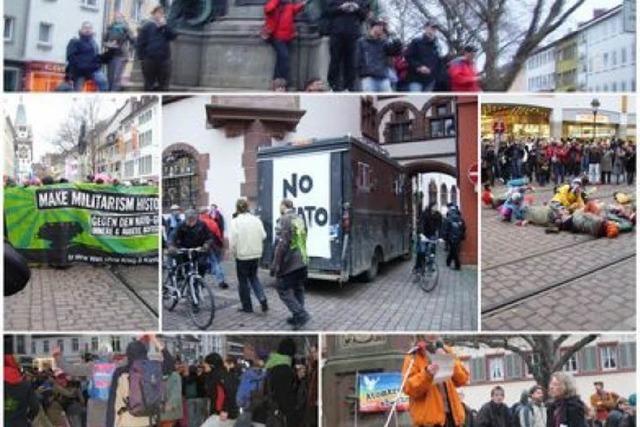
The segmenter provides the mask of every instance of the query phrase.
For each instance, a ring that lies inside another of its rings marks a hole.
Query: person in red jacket
[[[456,58],[450,62],[448,71],[450,80],[451,92],[476,92],[481,91],[479,84],[480,78],[476,70],[474,60],[475,54],[477,50],[474,46],[468,45],[463,48],[463,56]]]
[[[303,10],[306,4],[306,0],[298,3],[294,0],[268,0],[264,6],[265,18],[265,29],[269,36],[269,42],[272,46],[276,55],[276,60],[273,78],[274,83],[280,79],[289,82],[289,47],[291,42],[296,36],[296,30],[294,21],[297,14]]]

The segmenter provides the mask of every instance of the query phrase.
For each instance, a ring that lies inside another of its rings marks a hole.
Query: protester
[[[208,256],[209,260],[209,268],[220,289],[226,289],[229,287],[225,280],[224,272],[221,264],[224,253],[224,243],[221,230],[217,222],[211,217],[207,208],[205,207],[200,209],[200,213],[198,219],[205,224],[210,233],[213,238],[209,247],[209,252]]]
[[[392,89],[388,71],[389,65],[389,59],[385,31],[385,22],[381,20],[371,20],[369,23],[369,30],[367,35],[359,39],[357,47],[358,57],[357,65],[361,84],[361,90],[364,92],[391,92]]]
[[[217,418],[221,421],[225,421],[229,419],[232,405],[235,405],[234,398],[229,392],[225,383],[226,371],[222,357],[217,353],[211,353],[204,358],[204,378],[205,396],[210,399],[209,414]]]
[[[539,385],[535,385],[526,392],[526,400],[523,405],[519,407],[517,413],[511,415],[518,417],[520,427],[547,427],[547,414],[544,400],[545,398],[545,393],[543,388]]]
[[[260,219],[250,213],[248,204],[245,199],[239,199],[236,204],[236,211],[237,215],[231,222],[230,231],[231,251],[236,261],[236,269],[238,280],[238,288],[241,304],[240,311],[249,313],[253,312],[251,297],[251,289],[255,295],[260,304],[263,312],[268,311],[268,305],[264,290],[258,278],[258,272],[259,262],[262,257],[263,243],[266,238],[266,233]]]
[[[328,74],[328,82],[332,90],[338,92],[346,90],[352,92],[357,91],[356,80],[356,73],[357,43],[361,33],[361,23],[367,18],[368,12],[367,2],[363,0],[329,0],[327,7],[330,20],[330,60]]]
[[[30,383],[25,379],[5,338],[3,375],[4,385],[4,425],[15,427],[32,427],[32,421],[36,419],[40,410],[40,406],[35,392]]]
[[[142,26],[139,32],[137,42],[137,54],[142,64],[142,70],[144,81],[144,91],[167,91],[169,87],[172,63],[171,62],[171,49],[170,42],[176,38],[178,34],[167,24],[164,7],[160,6],[156,6],[151,13],[151,20]]]
[[[291,200],[285,199],[280,204],[281,216],[278,221],[278,230],[275,246],[273,260],[270,270],[271,275],[277,277],[277,289],[279,297],[293,316],[287,319],[287,323],[291,324],[294,330],[301,329],[311,318],[304,305],[304,287],[307,277],[307,271],[308,259],[306,246],[307,232],[305,222],[297,213]]]
[[[407,78],[408,84],[408,90],[412,92],[431,92],[435,90],[437,82],[441,78],[443,71],[443,64],[436,40],[437,25],[431,21],[427,21],[424,25],[424,31],[422,35],[414,39],[409,44],[405,56],[409,66]]]
[[[617,394],[604,390],[604,383],[601,381],[594,382],[595,392],[590,398],[590,404],[596,410],[595,419],[603,424],[607,419],[609,412],[615,408],[619,397]]]
[[[547,408],[547,427],[583,427],[585,424],[586,410],[586,406],[577,395],[575,381],[570,374],[563,372],[557,372],[552,375],[549,387],[549,394],[551,401]]]
[[[108,91],[121,91],[122,78],[124,70],[128,62],[130,52],[130,47],[135,44],[135,39],[133,33],[130,28],[125,19],[123,13],[119,11],[115,13],[114,21],[109,25],[103,38],[103,43],[106,48],[105,57],[107,64]]]
[[[460,246],[462,241],[466,238],[466,227],[465,222],[458,208],[454,203],[450,203],[448,207],[449,207],[442,229],[442,239],[447,243],[448,251],[446,262],[448,267],[453,263],[453,269],[457,270],[461,270],[461,263],[459,257]]]
[[[478,413],[477,421],[478,427],[508,427],[512,425],[511,414],[508,406],[504,402],[505,396],[504,389],[500,386],[494,386],[491,391],[491,400],[482,406]]]
[[[264,4],[265,22],[265,28],[268,33],[268,40],[274,50],[276,57],[273,79],[274,83],[277,79],[282,79],[288,84],[290,80],[290,62],[289,58],[291,41],[296,37],[295,18],[299,13],[303,11],[306,4],[306,0],[299,2],[295,0],[269,0]]]
[[[436,240],[442,228],[442,216],[436,208],[436,202],[431,202],[424,210],[420,216],[418,224],[418,234],[420,235],[417,244],[422,245],[422,236],[430,240]],[[424,270],[427,255],[426,250],[418,248],[416,258],[414,271],[418,272]],[[435,244],[431,244],[430,249],[432,254],[435,254]]]
[[[296,345],[292,338],[285,338],[280,341],[277,352],[271,353],[265,364],[266,374],[266,392],[270,402],[267,406],[267,418],[266,425],[274,425],[295,426],[296,419],[294,418],[296,406],[295,391],[295,374],[293,370],[294,357],[296,353]],[[275,423],[280,421],[280,425]]]
[[[200,248],[204,251],[196,255],[199,274],[204,277],[208,268],[209,261],[207,253],[208,249],[213,245],[214,237],[204,223],[198,219],[198,213],[191,209],[185,212],[185,221],[179,225],[172,239],[169,243],[169,254],[174,254],[178,248],[195,249]]]
[[[67,46],[66,56],[68,65],[68,71],[69,77],[73,83],[73,89],[76,91],[83,91],[86,81],[93,81],[96,85],[99,91],[107,91],[109,87],[107,79],[101,69],[102,65],[102,59],[99,47],[95,39],[95,35],[92,23],[87,21],[82,23],[80,30],[77,38],[71,39]]]
[[[479,84],[480,78],[476,70],[474,60],[477,50],[476,46],[468,45],[463,48],[463,55],[451,61],[448,70],[451,88],[451,92],[479,92],[481,89]]]
[[[459,390],[458,393],[461,402],[464,408],[465,414],[465,421],[462,427],[476,427],[476,422],[477,412],[468,406],[465,401],[465,395],[463,391]]]
[[[437,335],[428,335],[426,336],[417,336],[415,346],[409,355],[405,356],[402,373],[406,380],[403,391],[409,398],[409,410],[412,422],[415,426],[429,425],[447,427],[462,427],[465,422],[465,410],[456,389],[467,384],[469,377],[469,373],[450,348],[443,343]],[[442,383],[437,383],[433,381],[439,370],[439,365],[431,362],[430,354],[450,354],[454,359],[454,365],[451,378]]]

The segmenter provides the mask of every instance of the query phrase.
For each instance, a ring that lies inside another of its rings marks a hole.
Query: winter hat
[[[277,353],[281,354],[286,355],[291,357],[292,359],[295,355],[296,351],[296,345],[293,339],[291,338],[285,338],[279,342]]]
[[[148,360],[148,350],[145,344],[138,340],[129,343],[126,349],[127,364],[131,365],[136,360]]]

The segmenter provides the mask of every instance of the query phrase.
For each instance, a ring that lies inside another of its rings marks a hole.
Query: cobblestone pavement
[[[374,331],[477,330],[477,268],[464,267],[459,273],[445,267],[441,251],[439,284],[432,292],[426,293],[411,281],[411,270],[413,263],[408,261],[396,261],[387,265],[376,280],[370,283],[350,282],[341,287],[331,282],[311,281],[307,284],[306,307],[312,317],[305,329],[316,331]],[[274,279],[269,277],[267,271],[260,271],[260,280],[264,285],[270,308],[267,313],[262,313],[254,297],[254,314],[237,312],[240,306],[234,263],[226,262],[222,265],[228,277],[229,289],[223,290],[214,285],[210,276],[205,280],[213,287],[216,304],[216,313],[212,329],[216,330],[275,331],[292,329],[285,321],[290,314],[280,300],[274,287]],[[189,319],[186,304],[181,302],[173,312],[163,311],[163,330],[174,331],[196,329]]]
[[[589,236],[563,232],[559,234],[546,234],[543,227],[530,226],[520,227],[498,221],[494,210],[483,208],[481,228],[482,238],[481,258],[482,326],[484,330],[635,330],[636,232],[622,234],[616,239],[595,239]],[[634,192],[634,186],[598,186],[592,197],[609,201],[615,191]],[[534,195],[536,205],[551,199],[552,187],[537,189]],[[494,194],[500,194],[504,189],[500,187],[494,189]]]
[[[158,329],[158,320],[152,311],[139,300],[131,289],[127,288],[109,268],[101,266],[75,265],[65,270],[46,268],[32,268],[32,278],[25,290],[15,295],[4,299],[4,322],[6,331],[137,331]],[[157,306],[157,273],[153,280],[149,267],[131,266],[117,269],[126,276],[152,301],[151,295],[155,287],[155,298]]]

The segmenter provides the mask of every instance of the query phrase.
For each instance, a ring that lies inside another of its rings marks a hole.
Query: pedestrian
[[[636,167],[636,149],[634,144],[629,144],[628,146],[626,158],[625,162],[625,166],[627,178],[627,186],[631,186],[634,182]]]
[[[461,265],[459,257],[459,253],[461,242],[466,238],[466,225],[456,204],[450,203],[448,207],[449,208],[443,225],[442,238],[447,244],[448,248],[448,253],[446,261],[446,265],[449,267],[452,262],[455,270],[461,270]]]
[[[614,156],[612,173],[616,180],[616,185],[620,185],[620,182],[625,182],[625,175],[624,177],[626,166],[626,156],[627,152],[623,146],[622,141],[618,141],[614,151]]]
[[[529,389],[525,396],[527,400],[519,408],[517,414],[511,414],[518,417],[520,427],[547,427],[547,414],[544,402],[545,395],[544,390],[540,385],[535,385]]]
[[[361,33],[361,24],[368,16],[368,8],[366,0],[329,0],[327,8],[330,19],[330,60],[328,74],[328,83],[332,90],[338,92],[347,90],[353,92],[357,91],[356,78],[357,43]]]
[[[479,427],[507,427],[511,426],[511,416],[509,408],[504,402],[505,396],[504,389],[500,386],[494,386],[491,391],[491,400],[482,406],[478,413],[477,423]]]
[[[167,23],[165,13],[165,9],[161,6],[156,6],[151,13],[151,20],[142,26],[138,34],[137,47],[137,53],[138,57],[142,63],[142,70],[144,81],[144,91],[167,91],[169,87],[172,63],[171,62],[171,48],[170,44],[172,40],[176,39],[177,34]]]
[[[108,85],[107,78],[101,70],[102,64],[102,57],[100,53],[99,47],[96,41],[92,22],[85,21],[82,24],[77,37],[70,40],[67,46],[66,55],[68,66],[68,72],[75,91],[83,91],[86,81],[93,81],[96,85],[99,91],[108,91]]]
[[[600,182],[601,175],[600,166],[602,155],[600,148],[594,141],[589,148],[589,158],[588,175],[590,184],[596,184]]]
[[[224,272],[222,265],[222,261],[224,256],[224,242],[219,225],[209,214],[209,210],[205,207],[200,209],[199,220],[204,223],[210,232],[213,238],[209,247],[209,270],[213,276],[218,285],[222,289],[226,289],[230,286],[226,282]]]
[[[107,50],[104,55],[107,65],[107,76],[109,91],[121,91],[121,87],[123,73],[129,59],[130,47],[135,45],[135,38],[122,12],[115,12],[114,21],[109,25],[103,38],[103,43]]]
[[[219,419],[221,421],[227,421],[229,417],[229,413],[232,404],[230,401],[235,399],[235,395],[233,396],[229,393],[225,386],[225,382],[226,371],[224,365],[224,361],[220,354],[214,352],[207,355],[204,359],[204,381],[205,395],[209,402],[209,415]]]
[[[457,389],[466,385],[469,379],[469,373],[450,347],[444,345],[439,336],[435,335],[418,335],[413,350],[405,357],[402,370],[402,374],[405,380],[403,391],[409,398],[409,410],[411,419],[414,426],[427,426],[460,427],[465,426],[465,409],[458,394]],[[450,378],[441,383],[437,383],[433,381],[440,368],[438,364],[432,362],[432,355],[450,355],[454,359],[452,374]]]
[[[304,220],[297,214],[292,201],[288,199],[283,199],[280,205],[280,211],[281,215],[278,221],[278,230],[270,273],[277,278],[277,289],[279,297],[293,315],[286,321],[296,330],[301,329],[311,318],[304,305],[304,287],[307,277],[307,269],[308,259],[306,246],[307,232]]]
[[[268,386],[266,389],[267,398],[272,404],[267,406],[267,418],[266,425],[296,426],[295,410],[297,401],[295,390],[295,373],[293,369],[296,347],[295,341],[292,338],[288,337],[282,339],[278,345],[277,351],[270,354],[265,365],[266,374],[265,381]]]
[[[369,30],[367,35],[359,39],[357,49],[358,58],[357,62],[359,76],[361,81],[361,90],[364,92],[392,92],[389,74],[390,57],[388,55],[388,48],[385,33],[385,22],[381,20],[374,20],[369,21]]]
[[[431,21],[427,21],[424,25],[422,35],[413,39],[408,45],[405,56],[408,63],[408,90],[411,92],[431,92],[435,90],[437,81],[443,73],[443,65],[442,58],[439,52],[436,37],[437,25]]]
[[[604,388],[604,383],[601,381],[594,382],[595,392],[590,398],[591,406],[595,409],[596,413],[595,415],[596,420],[603,424],[607,419],[609,412],[615,408],[619,396],[615,393],[606,391]]]
[[[479,92],[481,89],[479,84],[480,78],[476,70],[474,59],[477,51],[476,46],[468,45],[464,47],[462,56],[454,59],[450,62],[448,70],[450,83],[452,92]]]
[[[607,143],[604,147],[600,161],[601,180],[601,184],[611,184],[611,175],[613,167],[613,151]]]
[[[266,238],[266,233],[260,219],[250,213],[248,204],[245,199],[239,199],[236,204],[236,210],[237,216],[231,220],[230,233],[231,251],[236,261],[236,269],[238,280],[238,290],[241,304],[240,311],[249,313],[253,312],[251,296],[251,289],[260,303],[263,313],[269,309],[263,287],[258,278],[258,269],[263,250],[263,243]]]
[[[417,243],[416,260],[414,268],[414,272],[422,272],[424,271],[427,254],[427,248],[430,252],[429,256],[435,255],[435,244],[428,245],[428,246],[424,248],[422,236],[429,240],[433,240],[437,239],[439,233],[442,228],[442,216],[436,208],[436,202],[432,201],[424,210],[420,216],[418,223],[418,236]],[[432,268],[435,266],[429,266]]]
[[[555,372],[551,377],[549,385],[549,394],[551,401],[547,408],[547,427],[584,427],[586,416],[586,406],[578,397],[574,379],[571,375],[565,372]]]
[[[40,410],[40,405],[35,391],[30,382],[25,379],[17,362],[11,350],[11,341],[5,338],[4,353],[3,379],[4,383],[4,425],[15,427],[30,427],[38,415]]]
[[[264,423],[264,415],[258,406],[258,402],[254,400],[254,396],[263,389],[263,383],[266,374],[264,370],[264,361],[257,354],[254,359],[248,361],[249,365],[240,376],[238,391],[236,395],[236,403],[239,409],[240,413],[238,421],[243,426],[252,426],[252,422],[260,422]]]
[[[306,0],[299,2],[295,0],[269,0],[264,4],[265,21],[264,28],[266,32],[264,36],[273,48],[276,56],[275,65],[273,75],[273,83],[278,79],[282,79],[286,82],[285,86],[289,84],[290,80],[290,61],[289,59],[291,43],[296,36],[295,18],[299,13],[303,11],[306,4]],[[271,87],[275,87],[274,83]]]

